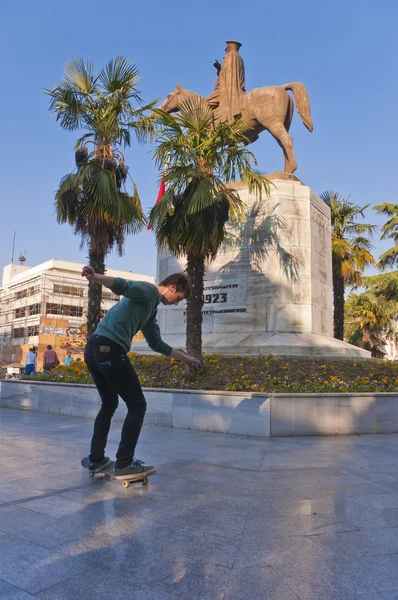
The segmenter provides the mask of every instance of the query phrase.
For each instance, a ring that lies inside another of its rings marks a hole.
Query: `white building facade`
[[[86,321],[88,298],[88,281],[80,276],[84,264],[52,259],[33,267],[22,265],[10,264],[4,267],[2,283],[0,290],[0,357],[1,365],[17,369],[23,366],[26,353],[30,347],[34,348],[38,357],[38,368],[40,368],[44,351],[47,345],[51,344],[56,351],[60,360],[66,355],[67,340],[79,337],[81,327]],[[107,269],[106,276],[121,277],[127,280],[144,281],[155,283],[155,277],[117,270]],[[108,289],[102,288],[102,309],[103,315],[120,299]],[[74,353],[82,354],[80,350]]]

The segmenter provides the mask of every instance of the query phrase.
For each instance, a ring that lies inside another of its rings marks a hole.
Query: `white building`
[[[50,343],[56,351],[60,360],[66,355],[66,341],[72,337],[78,338],[81,326],[85,323],[88,298],[88,282],[80,276],[84,264],[52,259],[33,267],[22,265],[10,264],[4,267],[2,283],[0,290],[0,359],[2,367],[14,365],[16,369],[24,365],[25,354],[32,346],[38,355],[38,367],[41,368],[43,352]],[[155,284],[155,277],[130,272],[107,269],[105,275],[132,280],[146,281]],[[103,315],[120,299],[108,289],[102,287]],[[74,354],[83,354],[79,346],[79,351],[75,350]]]

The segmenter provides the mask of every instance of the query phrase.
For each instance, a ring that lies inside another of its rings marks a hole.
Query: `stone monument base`
[[[312,190],[293,175],[281,173],[274,173],[267,176],[271,182],[269,197],[259,201],[242,181],[231,183],[245,205],[245,216],[242,223],[229,223],[227,236],[215,260],[209,264],[205,273],[202,335],[204,352],[226,355],[272,355],[289,357],[352,358],[370,358],[369,352],[333,338],[332,250],[330,209]],[[163,339],[175,348],[185,348],[186,312],[185,302],[176,306],[159,305],[158,320]],[[166,252],[158,254],[157,280],[161,281],[171,273],[185,270],[185,259]],[[148,348],[144,342],[133,345],[136,351],[147,352]]]
[[[252,333],[248,334],[232,333],[224,333],[208,334],[203,336],[203,353],[208,354],[220,354],[225,356],[242,355],[270,355],[289,358],[310,357],[322,359],[329,359],[350,358],[360,360],[370,358],[370,352],[334,338],[311,333],[301,333],[271,332],[269,333]],[[185,350],[185,335],[179,334],[167,334],[162,336],[165,342],[174,348]],[[147,354],[153,353],[144,340],[132,345],[132,351]]]

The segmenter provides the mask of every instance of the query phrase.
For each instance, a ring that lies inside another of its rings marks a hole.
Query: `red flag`
[[[165,185],[165,175],[163,171],[162,176],[161,183],[159,189],[155,205],[159,202],[165,193],[166,190]],[[146,230],[151,230],[152,226],[152,225],[150,222]]]

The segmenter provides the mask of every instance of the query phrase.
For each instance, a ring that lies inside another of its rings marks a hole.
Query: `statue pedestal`
[[[333,338],[332,267],[330,209],[319,197],[293,175],[276,173],[268,176],[272,182],[270,198],[258,201],[241,182],[233,184],[248,207],[245,223],[230,228],[229,240],[225,243],[215,261],[210,264],[206,274],[203,313],[203,352],[226,355],[243,354],[269,354],[287,356],[350,357],[369,357],[371,353]],[[159,304],[158,319],[163,339],[175,348],[185,348],[185,303],[178,307],[165,307]],[[169,274],[184,269],[185,261],[168,254],[158,254],[157,282]],[[284,224],[278,229],[279,252],[272,250],[266,242],[271,223],[279,218]],[[292,278],[281,266],[280,256],[285,252],[294,257],[296,276]],[[140,342],[132,347],[136,351],[148,351],[147,344]]]

